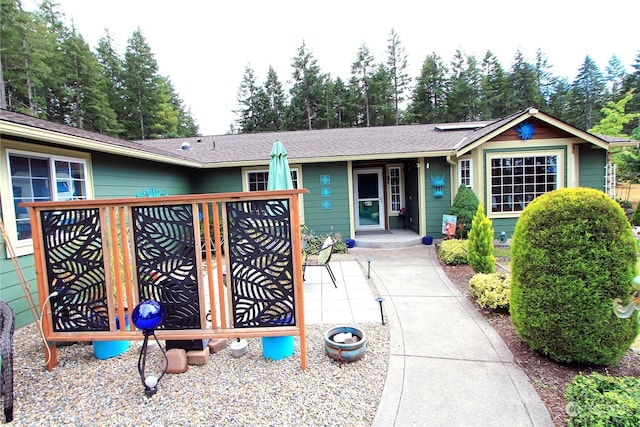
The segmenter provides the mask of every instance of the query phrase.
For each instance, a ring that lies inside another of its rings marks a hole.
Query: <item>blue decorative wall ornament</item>
[[[445,175],[438,175],[436,176],[431,176],[432,186],[433,192],[433,196],[437,198],[443,197],[444,195]]]
[[[523,141],[531,139],[531,138],[535,132],[534,126],[530,123],[525,121],[516,127],[516,132],[517,130],[518,135]]]
[[[151,187],[148,189],[142,190],[137,193],[136,197],[140,198],[143,197],[157,197],[168,196],[168,192],[164,190],[159,190],[155,187]]]

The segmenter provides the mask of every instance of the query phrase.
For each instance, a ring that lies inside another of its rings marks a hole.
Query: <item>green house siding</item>
[[[303,185],[310,192],[304,196],[305,225],[319,235],[324,235],[331,232],[340,233],[343,239],[350,237],[349,214],[349,205],[350,201],[348,193],[348,168],[345,162],[327,163],[303,165],[302,169]],[[321,189],[325,189],[324,197]]]
[[[222,168],[218,169],[210,169],[198,170],[193,173],[193,185],[194,193],[206,194],[211,193],[234,192],[239,192],[243,191],[242,182],[242,173],[240,168]]]
[[[581,144],[579,151],[579,186],[592,188],[600,190],[604,190],[605,182],[605,178],[606,152],[601,149],[594,149],[592,145]]]
[[[28,306],[23,289],[11,260],[4,258],[0,260],[0,299],[6,302],[13,308],[16,318],[16,328],[24,326],[34,321],[33,316]],[[28,282],[31,295],[36,305],[38,305],[37,287],[34,262],[33,256],[23,256],[18,258],[22,272]]]
[[[429,169],[425,169],[425,196],[426,218],[426,233],[436,238],[440,238],[443,236],[442,231],[442,217],[449,212],[451,205],[452,198],[451,190],[452,186],[450,180],[450,166],[443,156],[438,158],[428,158]],[[443,187],[444,195],[441,197],[434,197],[434,189],[432,185],[432,176],[441,176],[445,175],[445,184]]]
[[[192,192],[190,175],[192,170],[183,167],[128,158],[99,153],[93,153],[92,159],[94,196],[98,199],[110,198],[135,197],[141,191],[154,187],[158,190],[166,191],[170,195],[190,194]]]

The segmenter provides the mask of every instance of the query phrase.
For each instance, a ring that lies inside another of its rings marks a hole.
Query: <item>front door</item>
[[[353,171],[355,175],[356,221],[356,230],[380,230],[385,228],[383,178],[383,172],[382,168],[372,168],[370,169],[361,169]]]

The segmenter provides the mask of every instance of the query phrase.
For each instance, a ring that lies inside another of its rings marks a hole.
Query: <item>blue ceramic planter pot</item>
[[[329,329],[324,335],[325,351],[329,357],[341,363],[346,362],[351,362],[359,360],[365,355],[366,349],[366,337],[364,331],[354,326],[340,326]],[[344,343],[334,341],[336,336],[343,333],[349,333],[358,340],[354,342]]]

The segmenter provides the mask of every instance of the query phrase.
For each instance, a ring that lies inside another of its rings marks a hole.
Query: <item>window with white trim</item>
[[[459,181],[458,186],[463,184],[469,188],[472,188],[472,159],[463,159],[458,162],[458,169]]]
[[[268,170],[246,170],[246,187],[247,191],[266,191],[268,182]],[[290,168],[291,176],[293,184],[294,189],[298,188],[298,168]]]
[[[402,166],[389,166],[387,171],[388,175],[389,206],[389,210],[391,214],[398,214],[403,206],[402,177]]]
[[[541,154],[537,155],[498,157],[490,157],[490,187],[491,213],[498,213],[521,212],[532,200],[541,195],[557,189],[559,180],[558,171],[558,155]]]
[[[18,243],[32,239],[30,219],[27,209],[18,205],[23,202],[79,200],[88,198],[87,173],[87,167],[86,160],[36,153],[7,150],[7,159],[10,187],[10,196],[14,207],[13,212]]]

